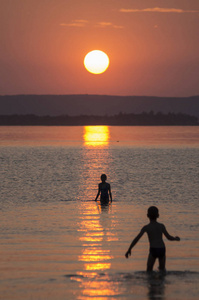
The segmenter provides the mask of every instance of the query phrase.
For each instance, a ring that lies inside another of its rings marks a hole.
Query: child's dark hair
[[[102,182],[104,180],[105,182],[107,178],[106,174],[102,174],[101,177]]]
[[[153,206],[152,206],[148,208],[148,211],[147,216],[150,218],[148,219],[155,220],[159,217],[159,212],[157,207]]]

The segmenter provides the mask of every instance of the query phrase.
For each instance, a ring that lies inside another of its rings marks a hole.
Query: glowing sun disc
[[[84,59],[84,65],[87,71],[94,74],[100,74],[106,71],[109,65],[109,58],[107,54],[100,50],[93,50],[86,55]]]

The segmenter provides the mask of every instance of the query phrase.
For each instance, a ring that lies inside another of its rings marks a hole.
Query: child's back
[[[100,200],[103,201],[109,201],[109,193],[108,195],[110,188],[110,184],[106,182],[103,182],[99,184],[99,188],[101,192],[100,196]]]
[[[146,232],[147,233],[150,245],[150,247],[155,248],[161,248],[165,247],[165,245],[163,239],[163,233],[165,233],[165,227],[163,224],[159,223],[156,221],[151,221],[149,224],[143,227],[144,232]]]

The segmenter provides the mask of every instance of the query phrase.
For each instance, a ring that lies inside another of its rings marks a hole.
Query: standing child
[[[100,200],[101,204],[108,204],[109,202],[109,196],[112,203],[112,197],[111,188],[110,184],[106,182],[107,177],[106,174],[102,174],[101,177],[101,181],[103,182],[99,183],[98,187],[98,191],[97,195],[95,199],[96,202],[100,194]]]
[[[150,223],[142,228],[140,232],[135,238],[132,242],[128,250],[125,255],[127,259],[130,254],[131,256],[131,250],[136,244],[143,235],[146,232],[148,236],[150,247],[148,259],[147,264],[147,271],[152,271],[153,269],[154,264],[157,258],[158,258],[159,262],[159,270],[165,270],[166,257],[165,252],[166,254],[166,250],[164,242],[162,238],[162,234],[164,234],[168,240],[173,241],[180,241],[180,238],[178,236],[174,237],[169,234],[163,224],[157,222],[157,219],[159,216],[158,208],[154,206],[150,206],[152,207],[149,207],[147,215],[150,221]]]

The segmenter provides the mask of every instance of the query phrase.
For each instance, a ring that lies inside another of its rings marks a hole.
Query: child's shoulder
[[[147,231],[149,224],[147,224],[143,226],[141,230],[141,231],[146,232],[147,232]]]
[[[162,223],[156,222],[156,228],[159,228],[159,231],[160,229],[163,233],[165,229],[165,225]]]
[[[165,228],[164,224],[160,223],[156,221],[154,222],[150,223],[152,222],[150,222],[142,228],[145,230],[146,230],[155,226],[156,227],[158,227]]]
[[[162,223],[157,222],[158,225],[162,227],[164,227],[166,226]]]
[[[100,182],[99,185],[100,186],[106,187],[104,186],[110,187],[110,184],[106,182]]]
[[[111,185],[107,182],[100,182],[99,185],[105,185],[109,186]]]

